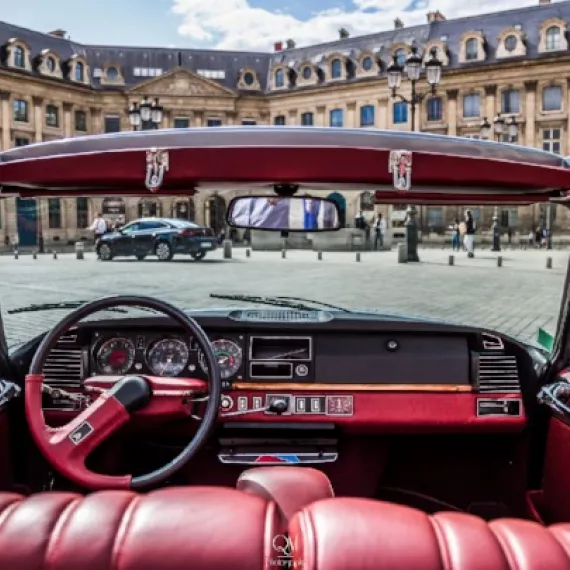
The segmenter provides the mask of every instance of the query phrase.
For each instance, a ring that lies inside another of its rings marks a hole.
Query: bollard
[[[286,257],[286,250],[284,249],[282,249],[281,256],[284,260]]]
[[[53,259],[57,259],[57,252],[55,251],[53,251]]]
[[[18,259],[19,258],[19,254],[18,250],[14,250],[14,259]]]
[[[232,257],[232,241],[230,240],[224,240],[223,243],[223,255],[224,259],[231,259]]]
[[[37,258],[37,252],[35,251],[34,250],[32,255],[34,260],[38,259]]]
[[[356,262],[360,262],[361,260],[361,256],[360,252],[357,252],[356,255]]]
[[[251,251],[248,247],[246,250],[246,257],[251,257]]]
[[[552,257],[547,257],[546,260],[546,269],[552,269]]]
[[[322,258],[322,251],[318,251],[318,257],[317,255],[318,260],[322,260],[323,256]]]
[[[453,255],[449,255],[449,257],[448,262],[449,266],[453,266],[454,264],[454,257]]]
[[[404,243],[399,243],[397,247],[398,261],[398,263],[407,263],[408,261],[408,252],[407,245]]]
[[[84,258],[84,243],[81,241],[75,243],[75,245],[76,259],[81,260],[85,259]]]
[[[498,256],[497,259],[497,265],[498,267],[502,267],[503,263],[503,259],[502,256]]]

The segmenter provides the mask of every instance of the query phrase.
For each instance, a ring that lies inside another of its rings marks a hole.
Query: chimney
[[[274,43],[274,52],[281,52],[283,49],[283,43],[280,41]]]
[[[394,21],[394,28],[396,29],[400,29],[404,28],[404,24],[403,22],[400,18],[396,18]]]
[[[286,49],[294,49],[296,46],[296,42],[292,39],[287,39],[286,42]]]
[[[446,19],[444,15],[438,10],[434,12],[432,11],[427,13],[427,21],[428,23],[445,21]]]
[[[539,5],[546,5],[551,3],[551,0],[539,0]]]
[[[349,33],[345,28],[341,28],[339,31],[339,39],[345,39],[349,38],[350,34]]]
[[[56,29],[56,30],[49,32],[48,35],[58,38],[65,39],[67,36],[68,35],[66,31],[61,29]]]

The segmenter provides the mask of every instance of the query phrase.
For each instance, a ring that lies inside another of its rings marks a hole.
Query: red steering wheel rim
[[[197,322],[177,307],[155,298],[143,296],[126,296],[119,295],[101,298],[86,304],[70,313],[48,332],[38,347],[25,380],[25,409],[29,427],[35,441],[47,461],[60,473],[72,481],[90,490],[111,489],[142,489],[161,483],[186,464],[208,440],[215,426],[221,397],[221,379],[215,355],[206,334]],[[172,319],[197,340],[203,351],[209,371],[209,380],[207,384],[198,379],[187,379],[185,386],[188,393],[203,393],[206,389],[209,395],[201,423],[192,440],[172,461],[150,473],[134,477],[130,475],[112,476],[95,473],[86,467],[85,461],[92,451],[129,421],[131,415],[139,406],[141,398],[133,405],[133,393],[144,398],[147,389],[149,400],[153,396],[148,377],[126,377],[116,383],[112,390],[103,393],[74,419],[63,427],[53,428],[46,425],[42,404],[43,367],[47,357],[62,335],[84,318],[94,313],[119,306],[144,307],[164,314]]]

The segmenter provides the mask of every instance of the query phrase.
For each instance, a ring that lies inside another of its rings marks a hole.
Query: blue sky
[[[119,0],[24,0],[10,3],[10,9],[3,12],[2,16],[12,23],[41,31],[63,28],[78,42],[96,44],[192,47],[213,47],[221,49],[269,50],[275,41],[294,38],[299,46],[336,39],[339,27],[345,27],[355,36],[391,28],[397,16],[407,25],[424,24],[428,10],[439,10],[448,18],[466,16],[539,4],[537,0],[481,0],[471,3],[452,0]]]

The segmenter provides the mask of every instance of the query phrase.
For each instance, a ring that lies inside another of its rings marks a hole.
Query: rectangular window
[[[257,124],[255,120],[249,119],[243,119],[241,123],[242,125],[247,126],[254,126]]]
[[[313,113],[309,112],[307,112],[301,114],[301,125],[304,126],[313,126],[314,122]]]
[[[407,103],[403,102],[396,102],[393,106],[393,124],[402,124],[408,122],[408,107]]]
[[[428,100],[427,105],[427,121],[441,121],[443,116],[442,101],[441,97],[433,97]]]
[[[360,127],[374,126],[375,120],[375,107],[372,105],[361,106],[360,113]]]
[[[76,111],[75,112],[75,130],[79,132],[86,132],[87,130],[86,114],[84,111],[78,110]]]
[[[76,224],[78,229],[86,229],[89,225],[89,207],[88,198],[84,197],[77,197],[76,200]]]
[[[13,101],[13,115],[14,121],[21,122],[28,122],[28,103],[24,100],[18,99]]]
[[[343,110],[341,109],[334,109],[330,111],[330,126],[333,127],[342,127],[343,125]]]
[[[55,127],[55,128],[59,127],[59,109],[54,105],[47,105],[46,108],[45,124],[49,127]]]
[[[26,146],[30,144],[30,139],[26,137],[16,137],[15,140],[15,146],[18,147]]]
[[[506,114],[519,113],[520,111],[519,94],[519,90],[503,90],[501,97],[501,112]]]
[[[562,147],[561,142],[562,130],[559,128],[553,128],[551,129],[543,129],[542,134],[542,146],[543,150],[555,153],[560,155]]]
[[[443,228],[445,224],[444,223],[443,207],[427,207],[427,225],[429,230],[431,231]]]
[[[121,132],[121,124],[120,117],[114,116],[106,116],[104,119],[104,133],[112,133]]]
[[[281,115],[274,117],[274,125],[282,126],[286,124],[285,120],[285,116]]]
[[[562,88],[559,86],[551,86],[543,89],[542,96],[542,107],[543,111],[558,111],[562,109]]]
[[[463,101],[463,118],[474,118],[480,116],[480,94],[470,94],[464,96]]]
[[[62,222],[61,209],[61,200],[57,198],[49,198],[48,201],[48,225],[50,229],[61,229]]]
[[[211,119],[207,119],[207,127],[218,127],[222,126],[222,121],[219,119],[213,118],[209,118]]]
[[[185,117],[175,117],[173,123],[173,127],[176,128],[189,128],[190,124],[189,118]]]
[[[518,221],[518,208],[509,208],[501,210],[500,215],[500,226],[504,228],[513,228],[517,227]]]

